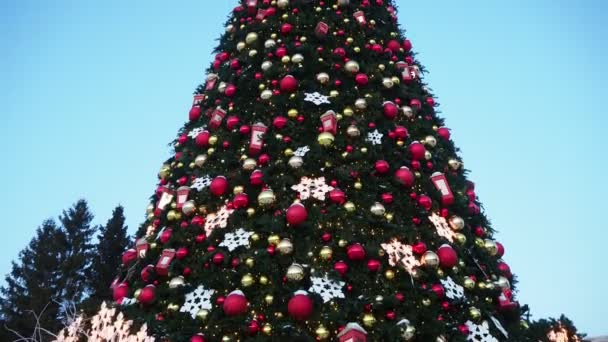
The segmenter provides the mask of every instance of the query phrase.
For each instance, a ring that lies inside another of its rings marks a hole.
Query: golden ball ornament
[[[252,234],[250,238],[252,242],[253,240],[254,242],[259,240],[260,238],[259,234],[255,233],[253,234]]]
[[[288,164],[289,166],[295,169],[302,167],[303,163],[303,158],[299,156],[293,156],[289,158]]]
[[[232,342],[232,338],[230,336],[224,335],[221,340],[223,342]]]
[[[262,329],[262,332],[267,335],[271,335],[272,331],[272,326],[268,323],[264,324],[264,325]]]
[[[271,305],[273,303],[274,299],[273,295],[272,295],[269,294],[264,297],[264,300],[267,305]]]
[[[176,220],[177,216],[177,212],[176,214],[175,210],[170,210],[167,214],[166,216],[167,220],[172,221]]]
[[[367,107],[367,103],[366,99],[362,98],[360,98],[355,101],[355,107],[360,110],[366,109]]]
[[[248,208],[247,211],[246,210],[248,216],[250,217],[254,215],[255,213],[255,209],[253,208]]]
[[[266,85],[264,84],[259,84],[258,87],[259,90],[263,90],[266,89]]]
[[[492,291],[490,290],[494,290],[496,287],[496,285],[494,283],[490,282],[486,283],[486,289]]]
[[[288,7],[289,5],[289,0],[277,0],[277,5],[280,9],[284,9]]]
[[[399,85],[400,83],[400,79],[398,77],[394,76],[392,78],[391,76],[391,81],[392,81],[394,85]]]
[[[328,83],[330,79],[330,77],[327,73],[323,72],[318,74],[317,74],[316,78],[319,83],[324,84]]]
[[[394,85],[393,81],[389,78],[383,78],[382,83],[384,87],[389,89],[393,87]]]
[[[326,261],[331,259],[333,255],[333,251],[330,246],[326,246],[322,247],[319,253],[319,257],[324,260]]]
[[[477,283],[477,287],[482,290],[485,290],[486,288],[486,283],[482,281],[481,281]]]
[[[196,166],[194,162],[191,162],[191,164],[190,162],[188,166],[190,166],[188,167],[192,169],[193,168]]]
[[[240,194],[244,192],[244,187],[240,185],[233,187],[233,194],[236,194],[234,195]]]
[[[255,159],[251,158],[248,158],[243,161],[243,169],[249,171],[251,171],[255,169],[257,165],[257,161]]]
[[[315,331],[315,333],[318,339],[320,340],[324,340],[328,338],[330,334],[329,330],[322,325],[320,325]]]
[[[485,248],[485,242],[484,240],[480,238],[476,238],[475,241],[475,245],[479,248]]]
[[[354,49],[353,49],[355,53],[360,53],[361,49],[360,47],[354,47]]]
[[[480,318],[481,316],[481,311],[475,307],[471,307],[470,309],[469,307],[469,315],[472,319],[476,320]]]
[[[448,163],[449,167],[453,170],[458,170],[461,166],[461,162],[456,159],[452,159],[454,158],[450,159],[449,158]]]
[[[524,329],[529,329],[529,324],[526,320],[522,319],[520,322],[520,326]]]
[[[304,277],[304,268],[299,264],[294,263],[287,268],[286,275],[287,279],[291,281],[300,281],[305,278]]]
[[[177,203],[175,202],[171,202],[170,205],[170,207],[174,209],[177,208]]]
[[[170,303],[169,305],[168,303],[167,310],[170,311],[175,312],[179,310],[180,309],[180,305],[179,305],[175,303]]]
[[[390,270],[386,270],[384,274],[386,279],[390,280],[394,279],[395,275],[395,272],[393,270],[389,269]]]
[[[495,241],[490,239],[486,239],[484,242],[484,247],[487,252],[492,256],[493,256],[497,255],[498,251],[498,249]]]
[[[475,288],[475,281],[469,277],[465,277],[463,281],[463,284],[465,288],[470,290]]]
[[[445,274],[445,272],[440,268],[439,267],[436,271],[436,272],[438,276],[438,277],[442,278]]]
[[[150,242],[150,249],[156,249],[158,246],[156,242],[152,242],[151,244]]]
[[[386,67],[385,66],[384,64],[379,64],[378,66],[379,70],[384,71]]]
[[[253,276],[250,274],[246,274],[242,277],[241,281],[241,285],[244,287],[248,287],[254,284],[255,280]]]
[[[290,62],[291,60],[289,56],[284,56],[281,58],[281,62],[284,64],[286,64]]]
[[[431,160],[432,158],[432,154],[431,152],[427,150],[426,152],[425,150],[425,159],[427,160]]]
[[[148,213],[153,213],[155,209],[155,208],[154,204],[151,203],[147,206],[146,211]]]
[[[345,65],[345,70],[349,72],[354,73],[358,72],[360,69],[359,63],[353,60],[349,60]]]
[[[347,212],[354,212],[356,208],[354,203],[349,201],[343,205],[343,206]]]
[[[362,189],[362,183],[358,181],[353,184],[354,188],[358,190]]]
[[[246,43],[244,42],[238,42],[236,46],[237,50],[237,51],[241,51],[246,48]],[[223,89],[225,89],[224,87]],[[222,90],[221,92],[223,92]]]
[[[437,141],[435,137],[431,135],[429,135],[425,137],[423,141],[424,143],[425,144],[431,147],[435,147],[437,143]]]
[[[248,54],[251,57],[255,57],[253,56],[257,55],[258,51],[254,49],[253,49],[251,50],[250,50]]]
[[[330,97],[338,97],[339,95],[339,91],[335,90],[331,90],[330,93]]]
[[[373,204],[370,209],[371,213],[376,216],[382,216],[384,215],[386,211],[385,207],[381,203],[377,202]]]
[[[179,276],[172,278],[169,282],[169,288],[171,289],[175,289],[185,284],[185,280],[183,276]]]
[[[202,321],[206,320],[207,319],[209,315],[209,311],[205,309],[200,309],[202,310],[197,311],[196,316],[196,318]]]
[[[267,285],[269,282],[269,280],[267,276],[262,275],[259,279],[259,283],[262,285]]]
[[[254,259],[250,257],[251,258],[247,258],[245,261],[246,266],[250,267],[254,267],[255,263],[255,260]]]
[[[245,41],[247,44],[251,44],[257,41],[258,39],[258,34],[255,32],[249,32],[246,36]]]
[[[387,221],[390,222],[394,219],[394,214],[392,213],[387,213],[384,215]]]
[[[356,137],[360,136],[360,131],[358,127],[354,125],[350,125],[347,129],[347,135],[349,135],[351,137]]]
[[[343,239],[340,239],[338,242],[338,246],[343,248],[347,246],[348,245],[348,241]]]
[[[197,208],[195,203],[193,200],[189,200],[184,203],[182,207],[182,211],[185,215],[189,215],[193,214],[196,210]]]
[[[134,298],[139,298],[139,297],[141,293],[141,289],[138,289],[134,291]]]
[[[288,117],[291,118],[296,118],[298,115],[299,114],[297,109],[292,109],[288,110]]]
[[[369,22],[371,26],[372,26],[376,25],[376,21],[373,19],[372,18]]]
[[[283,152],[283,154],[287,157],[288,157],[292,156],[294,152],[293,151],[291,148],[286,148]],[[275,137],[279,140],[282,139],[283,136],[281,134],[277,134]]]
[[[170,165],[164,164],[161,168],[158,174],[159,178],[164,179],[165,179],[170,175],[171,171]]]
[[[262,206],[270,206],[275,203],[276,198],[273,191],[270,189],[266,189],[261,192],[258,196],[258,203]]]
[[[332,145],[335,138],[334,137],[330,132],[323,132],[319,134],[317,139],[319,144],[322,146],[327,147],[331,146]]]
[[[449,224],[452,229],[458,231],[462,230],[465,226],[465,222],[463,218],[459,216],[451,216],[449,220]]]
[[[454,241],[456,241],[459,245],[463,245],[466,243],[467,239],[465,235],[461,233],[455,233],[454,236]]]
[[[362,321],[364,326],[370,328],[374,326],[376,322],[376,319],[373,314],[367,313],[363,315]]]
[[[343,115],[349,117],[353,115],[354,113],[353,109],[350,107],[346,107],[343,111]]]
[[[426,251],[423,255],[421,259],[422,264],[426,266],[427,267],[433,268],[438,267],[439,263],[439,258],[437,254],[435,252],[431,251]]]
[[[290,240],[285,238],[286,239],[282,239],[277,245],[276,248],[279,252],[279,253],[283,255],[287,255],[292,253],[294,248],[293,244]]]
[[[422,300],[422,304],[425,306],[430,306],[432,302],[431,301],[429,298],[425,298]]]

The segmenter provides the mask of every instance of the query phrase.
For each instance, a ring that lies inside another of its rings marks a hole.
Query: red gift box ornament
[[[187,201],[190,190],[190,187],[186,186],[182,186],[177,189],[177,209],[181,209],[186,201]]]
[[[162,193],[157,205],[157,209],[162,210],[171,202],[174,196],[174,194],[172,190],[166,187],[164,187],[162,191]]]
[[[431,180],[435,187],[441,194],[441,199],[442,205],[447,206],[453,204],[454,200],[454,196],[445,176],[445,175],[439,172],[432,173]]]
[[[205,95],[203,94],[197,94],[193,96],[193,102],[192,106],[200,106],[204,100],[205,99]]]
[[[257,11],[256,18],[256,19],[261,21],[265,19],[266,18],[267,10],[265,9],[260,9]]]
[[[141,238],[136,241],[136,248],[137,254],[139,258],[145,258],[150,246],[145,238]]]
[[[209,123],[209,127],[213,129],[217,129],[221,125],[222,121],[226,114],[226,111],[221,108],[222,107],[218,107],[211,113],[211,117]]]
[[[267,126],[261,123],[257,123],[252,126],[251,133],[250,143],[249,148],[249,152],[252,154],[256,154],[260,152],[263,146],[263,137],[267,130]]]
[[[366,330],[356,323],[351,322],[347,324],[345,328],[338,334],[339,342],[367,342],[367,334]]]
[[[353,14],[355,19],[359,25],[366,25],[367,23],[364,12],[362,11],[358,11]]]
[[[211,73],[207,75],[207,81],[205,86],[205,90],[210,90],[214,89],[217,84],[218,76],[217,74]]]
[[[326,36],[328,34],[329,30],[329,25],[323,22],[319,22],[316,26],[315,29],[315,33],[318,38],[322,38]]]
[[[247,0],[246,4],[248,9],[248,12],[251,14],[255,13],[255,10],[258,4],[258,1],[256,0]]]
[[[328,110],[327,112],[323,114],[320,118],[322,122],[322,126],[323,132],[329,132],[335,135],[336,135],[337,131],[337,118],[336,113],[332,110]]]
[[[509,311],[513,310],[517,308],[519,304],[515,301],[513,301],[512,294],[510,290],[503,290],[499,297],[498,298],[498,304],[499,310],[504,311]]]
[[[175,257],[176,251],[173,249],[167,249],[163,250],[162,254],[156,265],[155,269],[157,274],[161,276],[167,276],[168,274],[168,269],[172,261]]]

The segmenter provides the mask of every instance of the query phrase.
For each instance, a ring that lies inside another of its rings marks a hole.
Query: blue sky
[[[567,313],[582,330],[594,334],[608,333],[605,322],[608,312],[606,249],[608,227],[604,218],[608,179],[605,173],[608,122],[603,101],[608,93],[608,28],[608,2],[599,0],[573,1],[443,1],[400,1],[399,19],[429,73],[426,78],[441,103],[441,108],[488,213],[507,251],[505,258],[519,278],[519,301],[530,304],[535,317]],[[0,200],[3,246],[0,250],[0,273],[6,273],[19,250],[25,246],[43,219],[56,216],[80,197],[88,199],[99,223],[105,222],[116,204],[124,205],[131,232],[142,222],[147,201],[155,186],[157,170],[168,155],[168,144],[186,119],[193,89],[202,81],[225,19],[236,0],[209,1],[25,1],[0,1],[0,178],[3,182]]]

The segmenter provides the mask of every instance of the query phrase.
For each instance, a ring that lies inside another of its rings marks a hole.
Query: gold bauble
[[[526,320],[522,319],[520,322],[520,326],[524,329],[529,329],[529,324]]]
[[[322,325],[320,325],[315,331],[315,333],[317,337],[317,339],[322,340],[327,339],[329,336],[330,332]]]
[[[469,277],[465,277],[463,283],[463,284],[465,288],[470,290],[475,288],[475,281]]]
[[[281,58],[281,62],[284,64],[286,64],[290,62],[290,57],[288,56],[284,56]]]
[[[389,78],[383,78],[382,83],[385,88],[389,88],[389,89],[393,87],[394,85],[393,81]]]
[[[175,303],[170,303],[169,305],[168,303],[167,309],[168,311],[172,311],[175,312],[179,310],[180,309],[180,305],[179,305]]]
[[[254,267],[255,264],[255,260],[254,259],[250,257],[245,260],[245,265],[249,267]]]
[[[480,318],[481,316],[481,311],[478,309],[474,307],[471,307],[469,310],[469,314],[472,319],[476,320]]]
[[[423,143],[429,146],[434,147],[436,146],[437,142],[436,138],[434,136],[430,135],[429,135],[424,138]]]
[[[362,321],[364,326],[370,328],[374,326],[376,322],[376,321],[375,317],[371,314],[369,313],[365,313],[362,319]]]
[[[301,265],[294,263],[288,267],[286,274],[287,279],[291,281],[301,281],[304,277],[304,269]]]
[[[257,41],[258,39],[258,34],[255,32],[251,32],[246,35],[245,41],[247,44],[251,44]]]
[[[319,144],[325,147],[331,146],[334,140],[334,135],[329,132],[323,132],[318,135],[318,139],[317,139]]]
[[[367,108],[367,102],[364,98],[360,98],[355,101],[355,107],[358,109],[362,110],[366,108]]]
[[[263,90],[266,89],[266,85],[264,84],[259,84],[258,87],[259,90]]]
[[[331,247],[327,246],[323,246],[325,247],[322,247],[319,253],[320,258],[327,261],[331,259],[333,255],[333,251],[332,251]]]
[[[339,95],[339,91],[335,90],[331,90],[330,93],[330,97],[338,97]]]
[[[478,288],[482,290],[485,290],[487,285],[486,284],[485,282],[481,281],[477,283]]]
[[[431,251],[426,251],[423,255],[421,260],[423,265],[427,267],[436,268],[439,264],[439,258],[437,254]]]
[[[329,75],[327,73],[323,72],[318,74],[317,74],[316,78],[319,83],[324,84],[328,83],[330,79]]]
[[[454,239],[458,244],[463,245],[466,243],[467,239],[465,235],[461,233],[455,233],[454,238]]]
[[[147,219],[150,221],[154,219],[155,217],[154,213],[150,213],[147,215]]]
[[[256,160],[252,158],[248,158],[243,161],[243,169],[250,171],[255,169],[255,168],[257,164]]]
[[[284,9],[289,6],[289,0],[277,0],[277,6],[282,9]]]
[[[360,135],[360,131],[357,126],[353,125],[350,125],[347,129],[347,134],[351,137],[357,137]]]
[[[247,215],[250,217],[254,215],[255,213],[255,209],[253,208],[248,208],[247,211]]]
[[[438,268],[436,271],[436,272],[439,278],[440,276],[440,278],[444,277],[445,273],[442,269]]]
[[[510,289],[510,284],[509,280],[505,277],[504,276],[500,276],[496,283],[501,289],[506,290]]]
[[[274,192],[270,189],[266,189],[261,192],[258,196],[258,203],[262,206],[270,206],[274,203],[276,198],[275,197]]]
[[[205,309],[200,309],[202,310],[197,311],[196,316],[197,319],[202,320],[206,320],[208,318],[209,312],[209,311]]]
[[[250,274],[246,274],[242,277],[241,281],[241,285],[244,287],[248,287],[254,284],[255,280],[253,276]]]
[[[390,280],[394,279],[395,275],[394,271],[389,269],[390,270],[386,270],[384,274],[386,279]]]
[[[345,70],[350,71],[348,72],[354,73],[358,72],[360,68],[358,63],[352,59],[345,64]]]
[[[381,216],[385,214],[385,208],[381,203],[377,202],[376,202],[371,206],[370,210],[374,216]]]
[[[184,203],[182,207],[182,211],[185,215],[189,215],[195,212],[197,208],[195,203],[193,200],[189,200]]]
[[[267,240],[269,244],[276,246],[279,243],[280,239],[279,235],[273,234],[274,235],[270,235]]]
[[[157,244],[156,242],[152,242],[151,244],[150,242],[150,249],[154,250],[155,249],[156,249],[158,245]]]
[[[303,158],[299,156],[292,156],[289,160],[288,162],[289,166],[295,169],[300,168],[303,164]]]
[[[431,160],[432,158],[432,154],[431,152],[427,150],[426,152],[425,150],[425,159],[427,160]]]
[[[297,109],[290,109],[288,112],[288,117],[291,118],[296,118],[298,115],[299,114]]]
[[[451,216],[449,220],[449,224],[452,229],[457,231],[462,230],[465,226],[465,222],[463,218],[459,216]]]
[[[266,285],[270,282],[269,281],[268,277],[262,275],[259,279],[259,283],[262,285]]]
[[[353,184],[354,188],[358,190],[362,189],[362,183],[358,181]]]
[[[492,291],[490,290],[494,290],[496,287],[497,286],[493,283],[489,282],[487,283],[486,284],[486,289]]]
[[[259,234],[255,233],[253,234],[252,234],[250,238],[252,242],[253,241],[258,241],[260,238]]]
[[[345,239],[340,239],[338,242],[338,246],[344,248],[342,247],[346,247],[348,245],[348,241],[344,240]]]
[[[279,252],[280,254],[284,255],[291,254],[293,251],[293,246],[292,242],[288,239],[284,238],[286,239],[283,239],[278,243],[276,248]]]
[[[485,248],[485,242],[484,240],[480,238],[476,238],[475,241],[475,245],[479,248]]]
[[[460,168],[461,164],[461,162],[456,159],[449,159],[448,162],[448,164],[452,170],[458,170]]]
[[[135,290],[134,294],[134,298],[137,298],[135,299],[139,298],[139,297],[141,293],[141,289],[136,289],[138,290]]]
[[[498,251],[498,249],[495,241],[490,239],[486,239],[484,242],[484,247],[489,254],[493,256],[497,255]]]
[[[349,201],[344,204],[345,211],[346,210],[348,212],[354,212],[356,208],[354,203]]]
[[[270,335],[272,332],[272,326],[268,323],[264,324],[264,325],[262,329],[262,332],[267,335]]]
[[[248,54],[249,54],[250,57],[254,57],[258,53],[257,50],[253,49],[251,50],[250,50]]]
[[[393,213],[387,213],[386,212],[385,217],[388,222],[391,222],[392,221],[394,217]]]
[[[425,298],[422,300],[422,304],[425,306],[430,306],[431,304],[431,300],[427,298]]]
[[[274,299],[273,295],[271,295],[269,294],[265,296],[264,300],[267,305],[271,305],[273,303]]]
[[[146,211],[148,213],[153,213],[155,209],[155,208],[154,204],[151,203],[147,206]]]
[[[353,49],[355,53],[360,53],[361,49],[360,47],[354,47],[354,49]]]
[[[172,221],[176,220],[177,214],[175,211],[176,210],[171,210],[167,213],[166,218],[167,216],[167,220]]]
[[[221,340],[223,342],[232,342],[232,338],[230,336],[224,335]]]
[[[233,187],[233,194],[236,194],[234,195],[240,194],[244,192],[244,187],[240,185]]]
[[[241,51],[246,48],[246,43],[241,41],[242,42],[238,42],[236,46],[237,51]],[[226,89],[224,88],[223,88],[224,90]]]
[[[367,153],[368,150],[367,147],[363,147],[359,150],[363,153]]]
[[[172,278],[169,283],[169,287],[170,289],[174,289],[184,285],[185,283],[184,277],[182,276],[179,276]]]
[[[398,77],[394,76],[392,78],[391,76],[391,81],[392,81],[394,85],[399,85],[400,83],[400,79]]]
[[[343,115],[349,117],[353,115],[354,113],[353,109],[350,107],[346,107],[343,111]]]
[[[161,168],[158,174],[158,175],[161,179],[165,179],[166,178],[170,175],[171,169],[169,165],[168,164],[164,164]]]

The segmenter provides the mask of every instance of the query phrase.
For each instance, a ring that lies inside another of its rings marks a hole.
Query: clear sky
[[[474,1],[402,0],[398,16],[422,62],[430,71],[426,79],[437,95],[448,123],[487,212],[507,249],[505,258],[519,278],[519,301],[530,304],[535,317],[567,313],[582,330],[594,334],[608,333],[607,254],[608,228],[605,217],[608,177],[605,173],[608,123],[604,101],[608,95],[608,1],[596,0]],[[193,89],[202,80],[226,17],[236,0],[146,1],[137,0],[75,1],[0,0],[0,180],[0,215],[3,246],[0,250],[0,273],[5,273],[43,219],[53,217],[81,197],[88,199],[99,223],[105,223],[115,205],[124,204],[131,233],[143,219],[148,199],[155,187],[157,170],[168,155],[168,145],[187,117]]]

